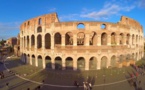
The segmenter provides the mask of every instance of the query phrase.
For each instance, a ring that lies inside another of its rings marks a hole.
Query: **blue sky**
[[[22,23],[26,20],[42,15],[47,14],[54,12],[57,12],[58,16],[60,21],[104,21],[117,23],[122,15],[132,18],[136,20],[145,28],[145,0],[0,0],[0,41],[3,37],[3,39],[7,39],[10,37],[17,36],[19,32],[19,28],[21,24]]]

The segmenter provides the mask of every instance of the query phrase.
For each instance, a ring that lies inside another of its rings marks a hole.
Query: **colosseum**
[[[119,22],[115,23],[108,22],[88,21],[80,21],[60,22],[59,20],[56,13],[51,13],[45,15],[39,16],[26,21],[20,26],[20,47],[21,59],[22,61],[31,65],[45,69],[45,68],[49,69],[62,70],[96,70],[104,68],[117,67],[121,68],[121,67],[130,65],[141,59],[144,55],[144,43],[143,28],[140,24],[140,23],[130,18],[123,16],[121,18]]]

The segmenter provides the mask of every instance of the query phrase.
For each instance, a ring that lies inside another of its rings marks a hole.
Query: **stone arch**
[[[68,57],[64,60],[66,60],[66,69],[71,70],[73,70],[73,58],[72,57]]]
[[[102,33],[101,36],[101,45],[107,45],[107,34],[106,33]]]
[[[110,63],[111,67],[116,67],[116,56],[114,54],[111,58],[111,62]]]
[[[135,37],[133,33],[132,38],[132,45],[134,45],[134,41]]]
[[[101,29],[106,29],[106,24],[102,24],[101,27]]]
[[[27,36],[27,49],[29,49],[29,36]]]
[[[34,47],[35,43],[35,36],[33,34],[31,37],[31,47]]]
[[[122,55],[119,56],[119,61],[117,62],[122,63],[123,62],[125,57]]]
[[[138,35],[136,35],[136,44],[138,47]]]
[[[24,35],[24,41],[23,39],[24,43],[24,49],[26,46],[26,39]]]
[[[35,66],[35,55],[32,55],[32,65]]]
[[[51,61],[51,57],[47,56],[45,58],[46,67],[47,69],[51,69],[52,68],[51,65],[52,65]]]
[[[58,31],[56,34],[55,32],[54,39],[54,43],[57,44],[61,44],[61,40],[62,38],[60,33]]]
[[[130,35],[128,33],[126,39],[126,44],[129,45],[130,39]]]
[[[40,54],[37,58],[38,62],[38,67],[43,68],[43,63],[42,56]]]
[[[84,45],[85,35],[83,32],[79,32],[77,35],[77,45]]]
[[[90,45],[97,45],[97,36],[96,32],[93,31],[90,35],[90,39],[89,42],[90,40]]]
[[[106,68],[107,68],[107,62],[108,60],[106,56],[103,56],[101,59],[101,69]]]
[[[37,33],[38,33],[42,32],[42,27],[40,25],[37,29]]]
[[[37,47],[38,49],[42,48],[42,36],[39,34],[37,37]]]
[[[116,45],[116,35],[114,31],[112,34],[111,32],[111,43],[112,45]]]
[[[123,45],[123,42],[124,36],[122,32],[120,35],[120,45]]]
[[[126,57],[126,61],[129,61],[131,59],[131,55],[129,54],[127,54]]]
[[[77,29],[85,29],[85,25],[83,23],[79,23],[77,26]]]
[[[73,45],[73,36],[72,32],[67,32],[65,35],[65,45]]]
[[[48,32],[46,35],[45,33],[45,49],[50,49],[51,47],[51,36]]]
[[[78,70],[85,70],[85,58],[83,57],[79,57],[77,60],[77,66]]]
[[[95,57],[91,57],[89,61],[89,70],[96,70],[97,68],[97,58]]]
[[[58,56],[58,57],[55,58],[55,69],[57,70],[61,70],[62,68],[62,58]]]
[[[27,61],[29,62],[30,65],[30,55],[28,53],[27,57]]]
[[[23,60],[26,65],[27,61],[27,56],[24,52],[23,56],[24,54]]]
[[[42,23],[42,19],[40,17],[38,20],[38,25],[41,25]]]

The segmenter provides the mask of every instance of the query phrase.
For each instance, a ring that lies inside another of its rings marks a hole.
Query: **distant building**
[[[6,45],[14,47],[15,44],[16,46],[17,42],[17,38],[15,37],[13,37],[6,40]]]

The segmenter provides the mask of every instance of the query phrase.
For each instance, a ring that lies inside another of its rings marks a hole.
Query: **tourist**
[[[91,83],[87,84],[89,85],[90,90],[92,89],[92,84]]]
[[[79,83],[76,81],[74,81],[74,85],[78,87],[79,87]]]
[[[84,90],[87,90],[86,82],[83,82],[83,84]]]

